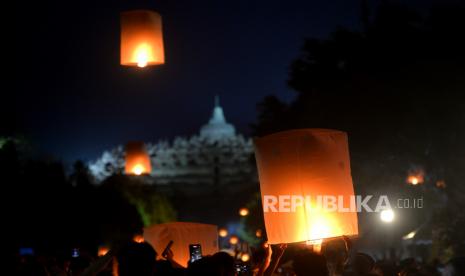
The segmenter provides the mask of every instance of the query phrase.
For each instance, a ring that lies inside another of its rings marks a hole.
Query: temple
[[[203,192],[203,188],[210,189],[214,187],[225,189],[240,189],[240,186],[249,184],[257,181],[252,140],[236,133],[235,127],[226,121],[223,110],[219,102],[220,98],[216,97],[212,114],[207,124],[202,126],[199,133],[190,137],[176,137],[171,141],[161,140],[154,143],[146,143],[145,145],[151,159],[152,169],[146,180],[147,184],[161,186],[167,189],[180,189],[184,191]],[[89,163],[89,168],[97,184],[112,174],[123,172],[125,163],[123,146],[119,146],[109,151],[105,151],[99,159]]]

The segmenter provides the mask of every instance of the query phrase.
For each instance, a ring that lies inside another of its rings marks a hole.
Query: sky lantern
[[[246,252],[242,254],[241,255],[241,261],[244,262],[248,262],[250,259],[250,255]]]
[[[249,210],[248,209],[244,207],[245,208],[240,208],[239,212],[240,216],[247,216],[249,214]]]
[[[137,175],[148,174],[151,172],[151,164],[150,157],[146,151],[144,143],[140,142],[131,142],[126,145],[125,152],[126,156],[125,157],[125,174]]]
[[[189,252],[189,244],[201,244],[202,255],[212,255],[218,252],[218,227],[215,225],[196,223],[180,222],[172,222],[168,223],[154,225],[144,228],[144,237],[146,241],[152,245],[157,252],[162,252],[171,240],[173,242],[171,249],[174,254],[174,260],[186,268],[190,257]]]
[[[358,225],[353,185],[351,176],[347,134],[341,131],[326,129],[301,129],[281,132],[255,139],[255,153],[258,169],[267,238],[269,244],[306,242],[310,244],[320,244],[325,239],[346,236],[358,235]]]
[[[120,61],[121,65],[130,66],[146,67],[147,66],[164,64],[164,51],[161,15],[156,12],[148,10],[134,10],[121,13],[121,34],[120,57]]]
[[[239,240],[237,236],[231,236],[229,242],[231,245],[235,245],[238,244]]]
[[[410,172],[407,177],[406,182],[411,185],[415,186],[416,185],[422,184],[424,181],[424,171],[422,170],[416,170],[411,172]]]
[[[219,228],[218,234],[219,236],[224,238],[225,237],[229,234],[228,233],[227,229],[223,228],[221,228],[220,230]]]

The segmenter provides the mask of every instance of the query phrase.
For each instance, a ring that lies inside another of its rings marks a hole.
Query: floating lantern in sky
[[[244,262],[248,262],[250,259],[250,255],[247,253],[243,253],[241,256],[241,261]]]
[[[239,211],[240,216],[247,216],[249,214],[249,210],[246,208],[241,208]]]
[[[120,65],[144,67],[150,65],[157,65],[164,64],[164,51],[162,27],[162,22],[160,14],[149,10],[135,10],[121,13],[121,34],[120,57]]]
[[[438,180],[436,183],[436,187],[442,189],[446,188],[446,182],[443,180]]]
[[[228,233],[227,229],[223,228],[221,228],[220,230],[219,228],[218,234],[219,236],[224,238],[225,237],[229,234]]]
[[[151,166],[150,157],[146,151],[145,146],[142,142],[131,142],[126,145],[125,152],[126,156],[125,157],[125,170],[126,174],[138,175],[147,174],[151,173]]]
[[[255,234],[257,238],[261,238],[263,233],[262,234],[262,230],[261,229],[257,229],[255,233]]]
[[[231,245],[236,245],[239,241],[239,239],[235,236],[231,236],[229,242]]]
[[[415,186],[416,185],[422,184],[424,181],[424,174],[423,170],[416,170],[409,173],[406,180],[407,183]]]
[[[341,131],[325,129],[302,129],[281,132],[266,136],[255,140],[255,154],[258,168],[264,215],[267,237],[270,244],[303,242],[308,241],[313,244],[321,243],[321,240],[336,237],[358,235],[357,215],[354,200],[354,193],[351,175],[347,135]]]

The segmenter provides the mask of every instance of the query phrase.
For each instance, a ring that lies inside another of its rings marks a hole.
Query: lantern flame
[[[141,43],[136,49],[134,53],[135,59],[138,67],[142,68],[147,66],[149,60],[151,60],[152,53],[151,48],[147,43]]]
[[[145,169],[143,165],[139,164],[137,164],[133,167],[132,172],[136,175],[142,175],[140,174],[144,173]]]

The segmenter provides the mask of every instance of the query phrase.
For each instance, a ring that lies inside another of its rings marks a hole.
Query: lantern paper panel
[[[121,13],[121,34],[120,57],[120,65],[144,67],[148,65],[157,65],[164,64],[164,51],[162,27],[161,15],[153,11],[145,10],[136,10]]]
[[[140,142],[131,142],[126,145],[125,152],[126,156],[125,157],[125,173],[128,174],[136,175],[149,174],[151,171],[151,164],[150,157],[147,152],[144,143]]]
[[[174,256],[174,260],[182,266],[187,267],[190,255],[189,254],[189,244],[200,244],[201,246],[203,255],[212,255],[218,252],[218,227],[215,225],[197,223],[177,222],[159,224],[144,228],[144,239],[151,244],[160,255],[171,240],[173,241],[172,249]]]
[[[255,140],[255,153],[258,169],[263,207],[265,207],[265,197],[270,206],[277,207],[275,212],[270,208],[264,209],[264,217],[268,241],[271,244],[311,241],[319,242],[323,239],[338,237],[344,235],[350,236],[358,234],[358,225],[356,208],[346,210],[354,200],[354,193],[351,175],[347,136],[345,132],[326,129],[300,129],[281,132],[260,138]],[[336,197],[338,205],[342,202],[346,212],[331,211],[324,208],[323,200],[324,196]],[[289,210],[292,201],[289,197],[296,197],[294,210]],[[299,199],[305,200],[301,205]],[[273,199],[278,201],[273,205]]]

